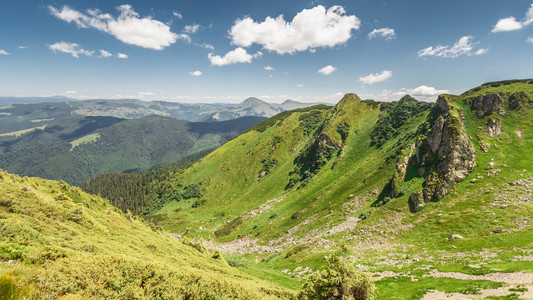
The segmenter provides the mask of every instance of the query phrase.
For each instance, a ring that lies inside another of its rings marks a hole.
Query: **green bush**
[[[332,257],[328,259],[328,264],[322,271],[318,271],[310,275],[299,296],[300,299],[332,299],[355,300],[360,300],[373,299],[376,289],[373,281],[370,275],[362,272],[357,269],[350,263],[339,257]]]

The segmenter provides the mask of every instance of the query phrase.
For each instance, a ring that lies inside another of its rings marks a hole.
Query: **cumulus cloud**
[[[198,77],[203,75],[203,73],[201,71],[197,70],[196,71],[190,72],[189,71],[189,75]]]
[[[533,43],[533,37],[529,37],[529,39],[528,37],[526,41],[530,43]]]
[[[189,25],[185,26],[183,31],[187,33],[193,33],[197,32],[200,28],[200,25],[196,24],[192,24],[194,25]]]
[[[364,77],[360,77],[358,80],[364,84],[368,84],[369,85],[387,80],[388,78],[392,77],[392,71],[388,70],[385,70],[380,73],[378,73],[370,74]]]
[[[76,43],[71,43],[62,41],[49,45],[48,44],[49,49],[55,52],[61,52],[69,54],[78,59],[80,55],[91,56],[94,54],[94,51],[91,51],[80,48],[80,46]]]
[[[463,36],[452,46],[444,46],[440,45],[435,47],[431,46],[427,48],[418,51],[418,57],[433,56],[451,58],[455,58],[464,55],[469,55],[467,56],[475,55],[479,55],[487,53],[487,49],[480,49],[473,52],[474,46],[478,44],[473,42],[473,36]]]
[[[296,84],[296,87],[301,88],[304,86],[302,84],[298,84],[297,86]]]
[[[29,47],[25,46],[21,46],[23,45],[17,47],[20,49],[26,49]]]
[[[265,66],[264,69],[268,71],[271,71],[276,70],[274,68],[269,65]]]
[[[67,91],[65,91],[65,94],[77,94],[77,91],[71,90]]]
[[[221,66],[239,63],[251,63],[252,59],[262,56],[262,52],[259,51],[254,55],[249,54],[246,49],[239,47],[229,52],[222,57],[218,55],[213,55],[215,54],[209,52],[208,57],[212,65]]]
[[[386,40],[390,40],[396,38],[396,34],[393,28],[380,28],[379,29],[375,29],[371,32],[368,35],[369,39],[372,39],[378,37],[382,37],[386,39]]]
[[[0,49],[0,55],[10,55],[10,53],[2,49]]]
[[[329,75],[338,69],[336,69],[336,68],[331,65],[328,65],[318,70],[318,73],[321,73],[323,75]]]
[[[117,57],[123,59],[127,59],[128,57],[128,55],[123,53],[119,53],[118,52]]]
[[[444,89],[440,90],[437,89],[433,87],[430,87],[423,85],[420,86],[413,89],[400,89],[403,91],[395,93],[397,95],[402,96],[400,95],[410,94],[411,96],[418,97],[427,97],[436,96],[442,94],[448,93],[449,91]]]
[[[113,56],[111,55],[113,54],[105,50],[100,50],[100,57],[104,57],[105,58]]]
[[[495,25],[491,31],[492,32],[503,32],[510,31],[519,30],[523,27],[522,23],[517,21],[514,16],[498,20],[497,24]]]
[[[93,28],[111,34],[119,40],[125,43],[155,50],[161,50],[174,43],[179,39],[187,40],[188,35],[179,35],[171,31],[169,26],[157,20],[154,20],[150,17],[140,18],[139,14],[134,11],[131,5],[123,5],[116,7],[121,14],[115,18],[109,14],[100,12],[98,9],[87,9],[86,14],[75,10],[65,5],[60,10],[50,5],[48,7],[52,15],[69,23],[74,22],[79,28]]]
[[[261,45],[265,49],[277,52],[278,54],[293,53],[299,51],[313,50],[318,47],[332,47],[347,42],[351,37],[351,31],[359,29],[361,22],[355,15],[345,15],[345,11],[343,7],[339,6],[334,6],[328,9],[323,6],[319,5],[310,9],[305,9],[300,12],[289,22],[285,20],[283,14],[275,18],[268,17],[262,22],[256,22],[250,17],[238,20],[236,22],[229,32],[233,44],[243,47],[248,47],[255,43]]]
[[[515,17],[511,16],[506,18],[499,19],[498,21],[491,31],[492,33],[500,32],[513,31],[522,29],[525,26],[529,25],[533,23],[533,3],[531,5],[526,13],[524,20],[521,22],[517,21]]]

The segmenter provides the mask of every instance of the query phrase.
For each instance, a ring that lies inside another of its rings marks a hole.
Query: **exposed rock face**
[[[482,117],[491,114],[493,111],[501,115],[505,115],[505,111],[502,105],[504,102],[504,98],[499,94],[492,93],[490,94],[482,95],[477,97],[472,100],[472,106],[476,111],[477,117]]]
[[[437,201],[441,199],[452,191],[457,183],[463,181],[474,169],[476,165],[476,158],[475,149],[468,136],[465,129],[458,110],[452,104],[453,100],[448,96],[440,96],[437,101],[436,106],[441,109],[441,113],[437,118],[430,133],[418,146],[416,158],[418,165],[424,165],[422,171],[427,172],[432,172],[425,178],[425,186],[423,190],[412,195],[410,201],[413,208],[421,209],[421,198],[424,202]]]
[[[409,202],[410,206],[410,210],[413,212],[417,212],[423,209],[424,207],[424,201],[422,193],[422,191],[418,191],[420,192],[414,193],[410,196]]]
[[[501,127],[502,123],[501,119],[494,117],[493,117],[488,120],[487,125],[488,135],[491,137],[496,137],[500,135],[501,133]]]

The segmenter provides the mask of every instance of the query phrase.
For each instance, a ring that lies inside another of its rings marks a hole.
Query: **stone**
[[[449,240],[460,239],[464,239],[464,237],[458,234],[453,234],[449,236],[448,239]]]
[[[424,207],[424,201],[422,193],[422,191],[418,191],[420,192],[414,193],[412,194],[409,199],[410,208],[412,212],[417,212],[423,209]]]
[[[499,94],[493,93],[482,95],[477,97],[472,100],[472,106],[476,111],[476,115],[480,118],[491,113],[495,112],[501,115],[505,114],[505,110],[504,110],[502,105],[504,101],[503,97]]]

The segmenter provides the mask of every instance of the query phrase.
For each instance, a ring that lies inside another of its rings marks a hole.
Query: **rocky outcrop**
[[[498,137],[501,133],[501,116],[505,115],[504,103],[505,99],[509,98],[509,108],[514,109],[521,107],[527,102],[527,94],[523,93],[515,93],[510,96],[503,94],[492,93],[479,96],[466,102],[471,104],[472,109],[476,110],[476,115],[479,119],[488,115],[490,116],[487,122],[487,134],[491,137]]]
[[[425,174],[429,173],[425,179],[425,185],[423,190],[411,195],[410,201],[412,206],[416,210],[420,210],[423,206],[421,199],[425,202],[440,200],[454,189],[456,184],[464,180],[474,169],[476,165],[476,154],[475,149],[467,134],[458,109],[453,104],[453,99],[449,96],[445,95],[438,98],[436,105],[440,110],[440,114],[436,119],[431,131],[428,135],[417,147],[416,162],[419,166],[419,171]]]
[[[422,191],[418,191],[420,192],[413,193],[410,197],[409,202],[411,212],[417,212],[423,209],[424,207],[424,200],[423,196]]]
[[[520,112],[523,108],[533,108],[533,99],[528,96],[529,95],[524,92],[516,92],[512,94],[511,94],[509,98],[509,109],[514,110],[516,110]]]
[[[472,108],[476,110],[476,115],[480,118],[484,116],[488,115],[494,112],[504,116],[505,112],[503,107],[504,99],[503,95],[494,93],[489,93],[491,94],[482,95],[475,98],[471,100]]]
[[[491,116],[487,122],[487,127],[488,135],[491,137],[498,137],[501,133],[502,120],[496,116]]]

